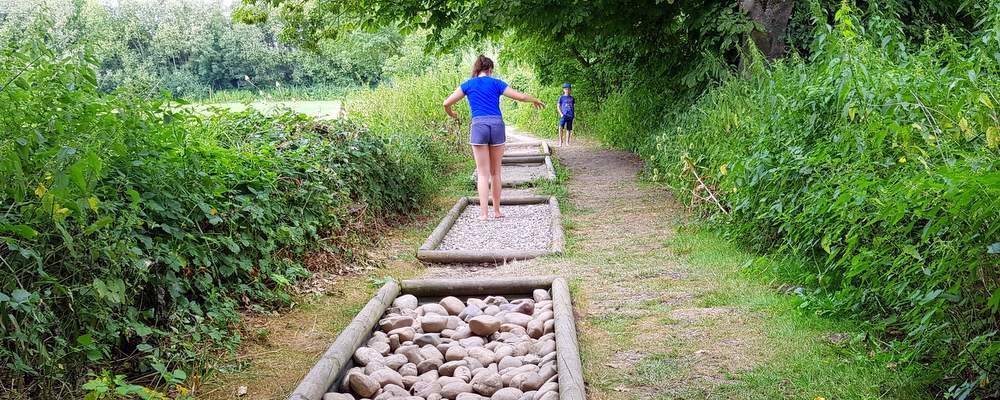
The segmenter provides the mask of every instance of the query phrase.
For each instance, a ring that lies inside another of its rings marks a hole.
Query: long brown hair
[[[481,72],[493,70],[494,66],[494,61],[484,55],[479,55],[473,65],[472,72],[472,77],[477,77]]]

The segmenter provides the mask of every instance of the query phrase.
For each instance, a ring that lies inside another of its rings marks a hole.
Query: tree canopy
[[[790,41],[793,51],[807,54],[815,24],[827,25],[827,13],[816,13],[836,9],[841,0],[815,0],[804,2],[789,0],[753,0],[731,1],[693,0],[605,0],[569,2],[546,0],[514,1],[464,0],[428,0],[405,2],[390,0],[322,0],[306,3],[284,0],[248,0],[236,17],[251,22],[265,20],[269,10],[276,8],[286,24],[282,35],[288,40],[308,44],[360,28],[375,29],[386,26],[398,27],[405,32],[419,29],[431,32],[432,44],[444,50],[479,40],[504,38],[508,48],[525,57],[538,68],[543,78],[556,71],[563,77],[570,71],[584,72],[577,77],[608,87],[618,86],[624,79],[645,76],[664,79],[664,87],[679,89],[695,88],[720,78],[738,64],[751,32],[758,47],[770,58],[784,54],[785,41]],[[922,40],[926,29],[938,25],[948,26],[959,35],[975,30],[987,7],[972,0],[945,2],[914,0],[891,0],[869,3],[861,1],[858,7],[873,9],[870,16],[894,16],[893,20],[905,22],[897,28],[913,40]],[[773,35],[765,41],[759,37]]]

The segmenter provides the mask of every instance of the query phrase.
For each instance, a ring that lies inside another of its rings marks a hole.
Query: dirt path
[[[570,247],[565,257],[516,262],[494,268],[438,266],[428,268],[426,277],[453,277],[457,267],[466,276],[507,276],[556,274],[570,278],[576,290],[585,368],[593,399],[649,398],[685,396],[680,392],[709,394],[719,385],[731,382],[727,376],[754,366],[754,335],[747,335],[753,316],[739,310],[726,307],[700,307],[700,297],[713,286],[702,276],[694,273],[665,245],[685,212],[664,190],[641,184],[638,179],[643,164],[632,154],[601,148],[593,143],[585,141],[556,149],[556,155],[571,177],[567,184],[572,211],[567,213]]]

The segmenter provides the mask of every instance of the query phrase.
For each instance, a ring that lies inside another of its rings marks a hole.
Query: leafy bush
[[[820,311],[867,318],[886,354],[934,377],[947,397],[1000,397],[996,372],[1000,366],[1000,241],[1000,125],[998,119],[1000,72],[994,55],[1000,47],[1000,26],[997,22],[973,44],[963,44],[943,31],[919,50],[906,51],[906,41],[894,27],[898,20],[872,18],[890,26],[865,32],[846,6],[836,15],[837,27],[818,26],[810,61],[792,58],[765,67],[758,59],[744,75],[732,77],[685,108],[665,102],[646,104],[643,94],[621,93],[608,99],[593,125],[611,143],[627,148],[639,142],[638,151],[648,159],[652,176],[671,186],[682,200],[694,203],[723,226],[731,237],[762,251],[783,252],[813,260],[816,269],[786,275],[810,288],[803,296],[808,306]],[[650,120],[660,125],[652,139],[644,141],[627,128],[633,122]],[[703,199],[707,189],[720,197],[729,214]],[[707,182],[701,187],[693,173]]]
[[[558,134],[558,126],[559,114],[557,110],[558,100],[562,93],[561,86],[545,85],[538,79],[536,73],[528,68],[517,65],[501,69],[501,78],[505,79],[510,86],[520,91],[535,96],[546,104],[546,108],[542,110],[536,110],[531,103],[520,103],[504,98],[501,103],[506,124],[515,125],[525,131],[544,138],[556,138]],[[578,114],[585,115],[585,111],[579,109],[586,109],[586,104],[577,93],[573,93],[577,98]]]
[[[0,364],[0,379],[32,398],[60,398],[75,390],[88,373],[107,368],[133,377],[153,377],[151,383],[181,383],[188,375],[181,368],[215,350],[231,348],[239,341],[240,310],[264,310],[289,304],[289,286],[309,273],[301,261],[308,253],[322,250],[346,257],[385,219],[409,211],[430,196],[447,161],[439,144],[423,130],[392,130],[398,136],[372,134],[365,126],[352,122],[316,123],[301,115],[264,116],[253,112],[225,113],[200,119],[169,99],[147,101],[131,96],[109,96],[99,92],[93,57],[86,51],[53,51],[40,37],[0,53],[0,105],[0,169],[4,178],[0,185],[0,263],[7,273],[0,274]],[[114,374],[90,382],[91,389],[141,391]]]

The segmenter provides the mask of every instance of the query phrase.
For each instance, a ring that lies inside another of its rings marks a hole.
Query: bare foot
[[[499,211],[501,210],[497,209],[495,210],[494,211],[494,218],[499,219],[505,218],[504,217],[504,215]]]
[[[487,221],[489,218],[488,214],[484,214],[479,217],[480,221]]]

